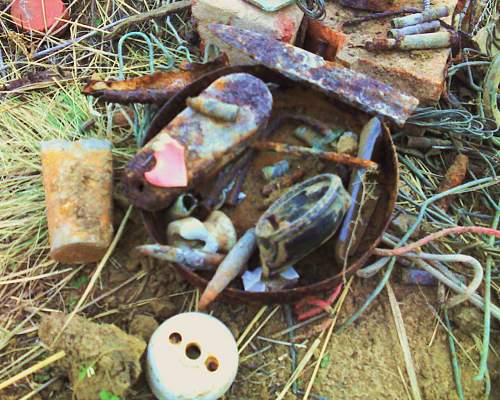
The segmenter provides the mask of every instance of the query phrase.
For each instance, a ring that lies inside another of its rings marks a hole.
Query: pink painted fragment
[[[156,160],[156,164],[151,171],[146,171],[144,175],[148,183],[154,186],[168,188],[187,187],[188,183],[187,175],[187,171],[184,153],[185,151],[184,147],[178,142],[173,139],[163,145],[165,146],[162,150],[154,152],[153,155]]]

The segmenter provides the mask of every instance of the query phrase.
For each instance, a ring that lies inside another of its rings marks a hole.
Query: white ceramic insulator
[[[236,377],[238,366],[238,351],[236,342],[230,330],[219,320],[207,314],[194,312],[175,315],[163,323],[154,333],[149,342],[147,356],[147,372],[149,385],[156,397],[160,400],[217,400],[228,390]]]

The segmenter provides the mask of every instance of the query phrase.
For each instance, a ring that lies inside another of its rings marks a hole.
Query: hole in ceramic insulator
[[[214,357],[209,357],[205,362],[206,367],[208,371],[213,372],[215,372],[219,367],[219,361]]]
[[[198,345],[194,343],[190,343],[186,348],[186,356],[191,359],[194,360],[198,359],[200,357],[201,353],[201,351]]]
[[[181,342],[182,340],[182,335],[177,332],[173,332],[175,333],[170,334],[169,339],[172,344],[177,344]]]

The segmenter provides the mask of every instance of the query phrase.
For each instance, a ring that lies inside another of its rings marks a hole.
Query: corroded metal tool
[[[324,60],[323,58],[300,48],[271,39],[264,35],[250,31],[220,24],[209,24],[208,29],[225,43],[243,52],[259,63],[281,73],[292,80],[304,83],[324,93],[328,96],[373,115],[378,115],[387,117],[397,124],[402,126],[419,104],[417,99],[401,92],[394,88],[363,74]]]
[[[133,160],[126,167],[123,180],[127,197],[137,207],[151,211],[161,210],[169,206],[179,195],[203,180],[215,175],[228,163],[239,155],[267,122],[272,109],[272,95],[263,81],[247,73],[235,73],[217,79],[193,101],[188,101],[189,106],[180,113],[137,153]],[[186,182],[182,179],[167,179],[169,174],[176,174],[175,165],[162,157],[168,153],[164,149],[173,143],[183,148],[187,184],[168,185],[168,182]],[[224,117],[223,112],[230,113]],[[155,179],[147,179],[153,175]]]

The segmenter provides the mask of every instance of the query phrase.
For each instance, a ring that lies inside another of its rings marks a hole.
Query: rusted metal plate
[[[398,125],[402,126],[418,105],[418,100],[368,76],[326,61],[321,57],[294,46],[283,43],[254,32],[219,24],[210,24],[208,28],[222,41],[245,53],[258,62],[283,74],[293,80],[303,82],[340,101],[364,111],[369,114],[387,117]]]
[[[340,274],[333,269],[330,274],[315,281],[302,282],[295,288],[262,293],[248,292],[232,285],[224,290],[221,295],[224,300],[239,303],[288,303],[297,301],[307,296],[316,295],[322,292],[330,291],[339,284],[352,275],[368,261],[388,226],[394,209],[398,190],[398,167],[396,150],[391,138],[390,131],[384,126],[384,131],[376,142],[372,160],[380,165],[381,172],[377,176],[382,192],[380,199],[377,203],[371,220],[364,235],[364,240],[360,247],[349,259],[346,268]],[[236,66],[226,67],[206,75],[181,91],[160,109],[148,133],[148,139],[153,138],[167,124],[176,116],[188,97],[192,97],[197,95],[221,76],[237,72],[247,72],[267,82],[279,83],[280,87],[290,87],[293,82],[279,74],[263,66],[255,65],[251,66]],[[151,212],[142,210],[145,226],[152,239],[160,243],[166,243],[166,224],[165,211]],[[200,288],[205,288],[208,282],[207,276],[188,269],[174,262],[173,265],[184,278],[192,284]],[[293,101],[287,90],[274,93],[275,102],[286,104]],[[299,99],[299,107],[307,115],[316,106],[305,100]],[[317,96],[322,105],[327,102],[321,96]],[[326,260],[326,265],[331,266],[334,260]],[[332,104],[332,113],[335,114],[338,109]],[[273,119],[269,124],[274,126],[276,119]],[[360,112],[358,118],[364,118]],[[276,111],[279,117],[280,112]]]
[[[91,80],[84,88],[82,93],[86,95],[91,95],[99,98],[105,101],[123,104],[137,103],[150,104],[162,104],[186,86],[190,84],[203,75],[213,70],[222,66],[222,61],[218,59],[214,61],[206,64],[192,63],[186,65],[177,71],[159,72],[153,74],[120,81],[113,81]]]
[[[154,153],[161,150],[165,144],[173,139],[184,146],[188,180],[190,188],[198,182],[219,172],[222,167],[235,158],[248,146],[249,142],[266,123],[270,115],[272,106],[272,96],[264,82],[250,74],[237,73],[222,77],[213,82],[201,95],[228,104],[237,105],[239,109],[236,121],[232,123],[211,117],[187,107],[174,118],[150,141],[138,153],[125,169],[123,180],[127,197],[137,207],[151,211],[159,210],[168,206],[185,189],[157,187],[150,184],[144,174],[154,168]]]

